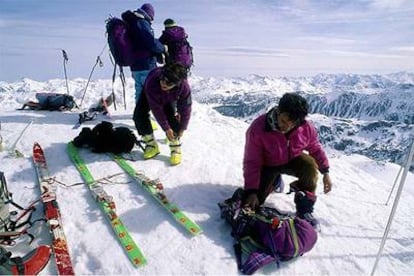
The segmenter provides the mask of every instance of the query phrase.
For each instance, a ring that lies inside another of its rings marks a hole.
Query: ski
[[[77,149],[70,141],[67,146],[67,151],[71,159],[87,185],[93,197],[109,221],[112,228],[118,240],[119,241],[128,257],[134,266],[138,267],[146,264],[146,259],[141,251],[116,213],[115,208],[115,204],[112,197],[105,192],[101,184],[96,182],[91,174],[84,161],[80,156]]]
[[[41,194],[41,200],[43,204],[45,217],[49,226],[52,239],[52,249],[54,253],[56,266],[59,275],[74,275],[74,271],[69,252],[68,244],[63,229],[63,224],[59,207],[56,198],[54,179],[50,177],[44,153],[41,147],[38,143],[34,143],[33,150],[33,159],[39,182]]]
[[[131,177],[141,186],[154,198],[173,216],[175,220],[189,232],[194,235],[201,234],[203,231],[200,226],[193,221],[189,218],[181,211],[177,205],[170,201],[165,194],[164,189],[162,183],[158,180],[152,180],[147,177],[143,174],[136,171],[123,157],[113,154],[109,154],[118,165]]]

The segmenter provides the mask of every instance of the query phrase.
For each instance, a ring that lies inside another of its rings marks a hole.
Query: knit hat
[[[150,18],[152,22],[154,19],[155,14],[154,9],[152,5],[148,3],[146,3],[141,6],[141,10],[145,11]]]
[[[176,22],[173,20],[173,19],[169,18],[165,20],[163,24],[164,24],[165,28],[177,26]]]

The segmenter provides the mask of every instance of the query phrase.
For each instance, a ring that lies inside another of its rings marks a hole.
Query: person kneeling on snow
[[[304,118],[308,115],[309,106],[306,99],[296,93],[285,93],[280,100],[278,106],[274,107],[266,114],[262,115],[255,119],[247,130],[243,164],[244,184],[244,197],[243,202],[244,206],[255,210],[264,203],[268,195],[282,183],[280,174],[287,174],[299,178],[290,184],[291,191],[295,192],[294,200],[298,216],[307,220],[317,228],[319,223],[312,215],[314,204],[316,200],[315,192],[318,178],[318,170],[323,174],[324,192],[327,193],[331,190],[332,184],[329,174],[329,163],[318,139],[316,130],[312,124]]]
[[[177,63],[169,63],[161,67],[154,69],[150,72],[144,84],[144,88],[135,107],[133,119],[139,135],[141,135],[145,144],[144,159],[151,159],[160,153],[158,145],[153,134],[153,130],[150,119],[150,110],[158,123],[165,132],[168,139],[171,152],[170,163],[175,166],[181,162],[181,146],[180,139],[187,128],[191,114],[191,90],[187,80],[187,71],[185,67]]]

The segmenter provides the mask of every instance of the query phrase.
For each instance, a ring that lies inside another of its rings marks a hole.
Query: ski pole
[[[400,168],[398,172],[393,185],[387,200],[385,204],[387,206],[393,192],[397,182],[399,178],[400,174],[403,169],[403,166],[400,166]]]
[[[101,66],[102,68],[103,64],[99,56],[98,56],[94,65],[91,71],[85,87],[85,89],[82,97],[81,100],[79,107],[81,107],[85,96],[86,94],[87,88],[88,86],[93,73],[97,65],[99,64],[100,68]]]
[[[112,76],[112,95],[114,107],[115,110],[117,110],[116,105],[115,91],[114,82],[115,84],[116,72],[117,65],[115,63],[114,65],[114,70]]]
[[[9,150],[9,155],[13,155],[17,157],[23,157],[23,154],[19,151],[16,148],[16,146],[19,141],[23,135],[24,133],[33,122],[33,120],[31,120],[25,127],[21,132],[20,134]]]
[[[67,92],[68,96],[70,94],[69,91],[68,81],[66,68],[66,64],[68,61],[68,56],[65,50],[63,49],[62,48],[63,62],[64,72],[66,83]]]
[[[0,152],[4,151],[3,150],[3,137],[1,136],[1,132],[0,135]],[[1,130],[1,120],[0,122],[0,132]]]
[[[399,201],[406,179],[411,164],[414,159],[414,140],[413,140],[410,151],[408,155],[407,159],[402,176],[401,177],[400,182],[394,202],[392,208],[391,212],[388,219],[387,225],[382,238],[380,247],[376,256],[375,262],[374,264],[370,275],[373,276],[375,272],[384,248],[385,243],[387,239],[389,232]]]
[[[86,94],[87,88],[88,86],[93,73],[97,65],[99,64],[100,67],[103,67],[103,63],[100,57],[103,53],[107,46],[106,42],[105,45],[101,52],[100,53],[97,57],[96,61],[91,71],[87,82],[86,85],[81,101],[79,107],[81,107],[85,96]]]

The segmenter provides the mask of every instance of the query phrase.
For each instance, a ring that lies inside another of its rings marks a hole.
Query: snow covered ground
[[[192,238],[149,196],[124,173],[111,179],[111,183],[104,184],[105,190],[114,197],[118,214],[147,258],[148,264],[141,268],[135,268],[131,265],[98,207],[84,184],[67,187],[58,183],[57,197],[61,210],[72,259],[76,274],[134,275],[237,275],[238,271],[233,253],[230,228],[220,217],[217,203],[229,197],[236,188],[242,185],[242,160],[245,130],[249,125],[236,119],[223,116],[207,105],[194,102],[190,126],[183,138],[183,163],[175,167],[169,165],[169,148],[163,141],[165,136],[159,129],[155,133],[161,147],[161,154],[152,160],[138,160],[129,164],[152,178],[159,178],[164,185],[167,196],[204,229],[204,234]],[[326,148],[331,165],[331,175],[334,185],[332,192],[324,195],[320,184],[317,191],[318,197],[315,213],[322,223],[322,230],[315,248],[301,258],[276,266],[270,265],[259,272],[265,274],[296,275],[366,275],[371,272],[389,216],[396,189],[389,204],[385,205],[400,166],[389,163],[380,163],[358,155],[348,155]],[[72,129],[78,118],[78,112],[15,111],[27,100],[34,99],[35,92],[66,92],[64,80],[51,80],[47,82],[38,82],[27,80],[27,86],[15,91],[16,84],[1,84],[10,88],[0,91],[0,118],[4,149],[0,154],[0,170],[5,173],[9,189],[17,203],[26,205],[39,198],[40,192],[31,157],[33,142],[39,142],[45,152],[51,175],[66,185],[81,183],[82,179],[66,154],[66,143],[78,135],[80,129]],[[414,175],[409,173],[377,271],[377,275],[405,275],[414,274],[414,224],[412,217],[414,210]],[[94,154],[83,149],[81,153],[96,179],[122,173],[121,169],[105,155]],[[47,224],[37,223],[29,230],[36,237],[31,245],[25,237],[14,247],[8,248],[17,256],[40,244],[50,243]],[[134,126],[131,117],[133,106],[133,82],[128,78],[127,93],[127,110],[123,109],[120,96],[116,112],[112,107],[112,123],[116,126]],[[101,96],[111,92],[111,80],[96,80],[89,85],[83,108],[87,108]],[[294,211],[293,195],[281,194],[272,194],[266,204],[288,211]],[[11,157],[8,150],[23,129],[32,119],[32,123],[15,147],[24,154],[23,158]],[[80,101],[85,84],[84,79],[70,80],[71,93]],[[41,274],[57,274],[53,258]],[[91,127],[105,118],[99,116],[96,121],[88,122],[84,125]],[[42,208],[38,208],[34,217],[41,217]],[[289,183],[292,178],[284,177],[285,182]],[[136,149],[135,155],[140,157],[140,151]]]

